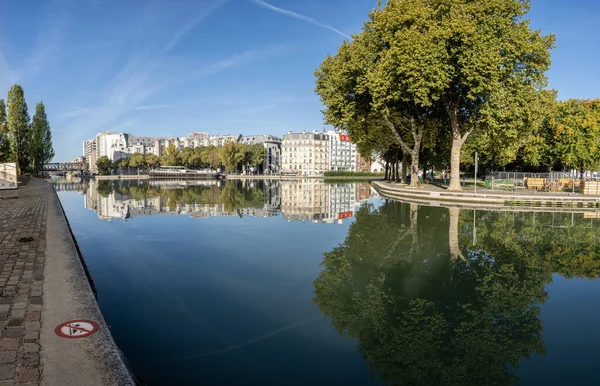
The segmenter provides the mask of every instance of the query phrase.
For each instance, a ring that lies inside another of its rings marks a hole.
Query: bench
[[[547,188],[547,179],[543,178],[525,178],[524,180],[524,184],[527,189],[540,190],[546,190]]]

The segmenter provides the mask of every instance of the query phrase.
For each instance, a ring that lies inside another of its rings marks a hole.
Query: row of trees
[[[131,168],[139,170],[149,168],[154,168],[160,165],[167,166],[184,166],[192,169],[205,168],[217,169],[224,168],[228,172],[233,172],[252,167],[258,169],[265,162],[266,152],[265,147],[259,144],[253,145],[247,145],[233,142],[229,142],[221,147],[211,146],[193,148],[185,148],[181,151],[171,144],[166,148],[162,157],[151,154],[145,155],[137,153],[112,163],[107,156],[100,157],[97,161],[96,166],[101,174],[108,174],[112,170],[127,170]]]
[[[325,106],[324,114],[325,122],[349,132],[363,157],[377,153],[393,166],[402,161],[404,176],[408,162],[413,176],[433,165],[442,170],[449,167],[451,173],[450,190],[460,190],[460,162],[469,163],[472,151],[479,150],[482,159],[490,165],[504,165],[513,161],[541,165],[544,160],[539,155],[544,143],[544,129],[553,127],[552,112],[557,109],[554,92],[546,90],[547,82],[546,72],[550,65],[550,51],[554,45],[554,37],[530,29],[526,15],[530,8],[529,0],[390,0],[372,11],[361,32],[342,44],[336,55],[327,57],[316,71],[316,90]],[[400,174],[396,167],[392,175],[397,178]],[[411,178],[411,184],[418,184],[418,178]],[[562,162],[572,164],[573,160],[566,158]],[[576,101],[572,104],[585,104],[589,102]]]
[[[51,160],[54,156],[51,129],[46,114],[44,104],[40,101],[37,106],[32,120],[30,117],[22,86],[15,85],[9,90],[7,101],[0,99],[0,162],[16,162],[19,174],[30,173],[38,175],[43,170],[43,165]]]
[[[158,186],[152,186],[145,182],[139,181],[115,181],[99,180],[97,189],[100,196],[107,197],[114,192],[137,201],[162,196],[165,200],[165,205],[171,210],[175,210],[176,206],[193,205],[222,205],[225,211],[231,213],[247,208],[262,208],[265,203],[265,190],[263,180],[251,185],[245,184],[241,181],[231,181],[223,185],[203,186],[193,186],[182,189],[165,189]]]

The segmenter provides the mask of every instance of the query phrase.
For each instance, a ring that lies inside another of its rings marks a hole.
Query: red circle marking
[[[60,324],[55,328],[55,332],[58,336],[71,339],[87,337],[96,332],[100,328],[96,322],[89,320],[72,320]]]

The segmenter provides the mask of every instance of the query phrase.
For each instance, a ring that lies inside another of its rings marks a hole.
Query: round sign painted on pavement
[[[58,336],[65,338],[81,338],[89,336],[97,331],[99,327],[97,323],[93,321],[89,320],[74,320],[66,322],[60,324],[56,327],[55,332]]]

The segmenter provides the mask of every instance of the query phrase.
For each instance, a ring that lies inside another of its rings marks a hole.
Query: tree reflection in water
[[[598,231],[593,227],[582,226],[590,221],[577,214],[578,223],[568,227],[549,227],[551,213],[520,213],[481,211],[476,221],[476,239],[473,234],[473,211],[426,207],[388,201],[377,208],[370,204],[359,210],[343,244],[324,254],[322,271],[314,282],[316,302],[323,313],[330,318],[338,333],[356,339],[369,371],[383,383],[415,385],[482,385],[519,383],[514,371],[522,361],[535,353],[545,354],[542,339],[541,304],[548,298],[543,286],[552,280],[551,273],[559,273],[567,277],[578,276],[596,278],[600,270]]]

